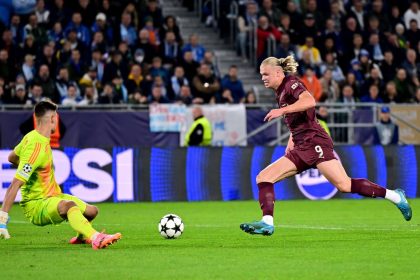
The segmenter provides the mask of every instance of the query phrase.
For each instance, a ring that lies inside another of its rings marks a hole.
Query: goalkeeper
[[[71,244],[91,243],[93,249],[100,249],[105,248],[121,238],[120,233],[110,235],[96,231],[90,223],[96,216],[98,212],[97,207],[88,204],[76,197],[67,194],[63,194],[55,179],[54,174],[52,152],[50,146],[50,136],[56,127],[56,115],[57,105],[49,101],[41,101],[35,107],[35,115],[37,123],[36,129],[28,133],[9,155],[9,161],[18,167],[14,178],[6,193],[0,212],[0,238],[10,239],[7,226],[9,218],[8,213],[12,206],[19,189],[21,189],[22,199],[20,203],[24,211],[25,216],[35,225],[42,226],[61,223],[65,220],[69,221],[70,225],[78,234],[70,240]]]

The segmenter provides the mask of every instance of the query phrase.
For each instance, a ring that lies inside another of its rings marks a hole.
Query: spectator
[[[357,80],[355,74],[352,72],[348,72],[346,76],[346,80],[345,80],[344,84],[351,86],[353,90],[354,96],[358,98],[361,97],[360,90],[360,84]]]
[[[405,36],[407,40],[408,44],[410,48],[415,48],[418,44],[420,40],[420,31],[419,26],[416,20],[412,19],[410,22],[410,25],[409,29],[407,29]]]
[[[32,101],[28,100],[27,92],[26,91],[25,86],[21,85],[17,85],[16,87],[16,91],[11,100],[10,101],[11,104],[13,104],[28,105],[32,103],[30,102]]]
[[[403,61],[405,57],[405,54],[406,50],[400,43],[398,38],[396,34],[391,33],[387,38],[386,47],[389,50],[393,53],[394,60],[397,61]]]
[[[310,51],[308,50],[306,50],[302,52],[302,57],[299,61],[299,65],[298,72],[300,76],[303,76],[306,71],[307,68],[311,68],[315,73],[318,77],[320,74],[320,70],[318,66],[312,62],[311,57]]]
[[[320,82],[316,76],[315,73],[312,68],[308,67],[309,68],[306,68],[305,72],[302,78],[302,81],[308,90],[314,97],[317,102],[323,102],[326,98],[326,96],[323,96],[322,87]]]
[[[281,26],[280,25],[280,21],[281,11],[275,7],[273,7],[273,5],[272,0],[262,0],[261,10],[260,11],[258,15],[259,16],[266,16],[271,24],[272,24],[277,27]]]
[[[50,12],[49,10],[45,8],[45,4],[44,0],[37,0],[35,11],[35,16],[36,14],[38,24],[43,27],[46,28],[50,27],[49,26],[50,20]]]
[[[26,82],[29,83],[33,80],[36,74],[36,71],[34,63],[34,57],[31,55],[29,54],[25,56],[24,61],[21,68],[21,73],[22,73],[24,77]]]
[[[354,58],[351,62],[351,68],[349,71],[349,73],[351,73],[355,76],[356,82],[359,85],[363,83],[364,79],[364,74],[361,70],[361,66],[360,61],[356,58]]]
[[[158,55],[158,53],[155,47],[150,43],[149,38],[149,33],[147,30],[143,29],[139,31],[139,40],[134,49],[135,49],[134,55],[135,57],[135,61],[138,63],[152,64],[152,59]]]
[[[105,68],[105,63],[102,56],[102,52],[98,49],[96,49],[92,51],[92,57],[90,63],[90,68],[92,68],[96,69],[97,76],[97,80],[100,82],[102,82],[103,77]]]
[[[374,66],[373,62],[370,60],[370,56],[369,52],[364,49],[363,48],[360,52],[359,56],[360,66],[360,70],[363,74],[363,75],[366,80],[369,76],[371,70]]]
[[[279,30],[282,34],[282,40],[284,35],[288,35],[289,41],[295,43],[296,41],[297,43],[299,38],[298,35],[299,35],[297,31],[291,25],[291,20],[289,14],[282,14],[280,20],[280,27],[278,27]]]
[[[87,71],[79,81],[79,84],[81,88],[87,87],[89,86],[95,88],[95,89],[100,86],[100,83],[97,78],[97,69],[94,67],[89,67],[88,72]]]
[[[222,94],[222,98],[228,99],[232,99],[231,103],[243,103],[244,101],[245,93],[242,82],[238,77],[238,67],[235,65],[231,65],[229,69],[229,71],[222,80],[221,83],[224,92],[227,88],[230,92],[230,98],[223,97],[224,95],[228,95],[227,93],[223,92]]]
[[[302,25],[300,30],[299,31],[299,36],[300,40],[299,40],[298,44],[305,44],[306,38],[309,37],[320,36],[321,34],[316,24],[320,22],[319,21],[317,22],[315,18],[315,15],[311,13],[307,13],[304,17],[303,25]]]
[[[323,24],[325,17],[317,5],[317,0],[307,0],[306,2],[305,13],[304,28],[306,29],[307,26],[312,26],[305,23],[306,19],[313,19],[314,21],[314,27],[315,27],[317,31],[322,24],[323,26]],[[310,18],[309,14],[310,16],[311,14],[312,18]],[[313,33],[311,34],[315,34],[317,33]]]
[[[292,55],[295,57],[297,57],[297,50],[295,45],[291,43],[290,37],[289,34],[285,33],[283,33],[281,37],[280,43],[278,44],[276,53],[276,57],[286,57],[290,55]]]
[[[394,81],[395,84],[397,89],[398,95],[401,101],[401,102],[406,103],[410,102],[411,99],[413,95],[412,95],[410,83],[409,79],[407,78],[407,74],[405,69],[401,68],[397,70],[397,73],[393,81]]]
[[[374,135],[374,144],[378,145],[383,145],[398,144],[399,138],[399,132],[398,125],[394,124],[391,120],[390,112],[390,108],[386,106],[381,108],[379,116],[379,121],[376,125]]]
[[[114,97],[113,103],[127,103],[128,101],[128,93],[123,81],[122,77],[119,75],[115,75],[117,76],[113,77],[112,82],[113,87]]]
[[[180,89],[180,91],[179,95],[175,97],[175,101],[178,103],[183,103],[181,104],[189,105],[193,103],[194,102],[192,96],[190,87],[187,85],[183,85]],[[201,103],[202,103],[202,100],[195,100],[196,102]]]
[[[43,100],[43,99],[45,96],[43,94],[43,89],[41,85],[34,83],[31,87],[28,95],[28,99],[26,103],[27,104],[35,105],[36,104]]]
[[[362,102],[379,103],[383,103],[383,99],[380,97],[379,96],[379,89],[377,85],[376,84],[372,84],[369,88],[369,92],[368,95],[363,96],[360,101]]]
[[[221,78],[221,76],[219,68],[215,59],[214,53],[211,51],[207,51],[204,53],[204,57],[201,63],[205,63],[209,65],[210,67],[211,72],[219,79]]]
[[[400,101],[398,95],[397,89],[395,84],[393,81],[389,81],[386,85],[385,89],[384,100],[385,103],[399,103]]]
[[[246,104],[256,104],[257,102],[256,96],[254,92],[252,91],[248,91],[246,94],[244,102]]]
[[[320,71],[323,76],[326,70],[330,70],[332,75],[332,79],[337,83],[343,83],[345,79],[343,72],[340,67],[337,63],[332,53],[327,53],[325,57],[325,61],[320,67]]]
[[[375,84],[378,88],[379,92],[381,93],[383,92],[384,84],[383,79],[382,81],[382,76],[378,67],[374,66],[376,67],[371,68],[369,76],[365,81],[363,84],[361,89],[362,95],[367,95],[370,87],[370,85]]]
[[[330,32],[333,32],[338,35],[341,30],[341,26],[344,19],[345,15],[340,9],[340,5],[339,1],[335,0],[331,1],[330,2],[330,8],[329,19],[327,19],[327,23],[328,21],[332,21],[332,29],[330,29]]]
[[[241,13],[238,17],[237,22],[238,34],[237,32],[236,43],[237,47],[236,48],[238,53],[242,58],[245,63],[247,60],[247,53],[249,45],[248,46],[249,38],[249,33],[252,29],[252,27],[256,25],[258,19],[257,15],[258,9],[257,3],[251,1],[246,3],[246,9],[245,13]]]
[[[291,0],[288,0],[285,13],[287,13],[290,17],[290,25],[292,29],[297,30],[298,30],[301,25],[302,17],[302,16],[299,11],[295,1]]]
[[[350,85],[344,85],[342,91],[342,96],[340,100],[340,102],[344,103],[345,104],[354,104],[358,102],[358,99],[354,96],[354,92],[352,86]]]
[[[96,104],[96,91],[94,87],[90,86],[86,86],[84,89],[84,98],[77,104],[81,106],[86,106]]]
[[[24,28],[24,38],[28,38],[28,35],[32,35],[34,39],[37,44],[42,45],[41,46],[48,42],[48,37],[46,31],[43,27],[38,25],[38,20],[36,15],[32,13],[29,17],[28,23]]]
[[[348,42],[348,40],[343,40],[343,43],[345,47],[345,49],[342,67],[345,67],[342,69],[345,69],[351,65],[351,61],[356,58],[357,59],[358,59],[361,52],[362,51],[363,39],[361,35],[357,33],[353,35],[352,40],[353,41]],[[351,45],[346,45],[349,44]]]
[[[73,49],[71,53],[71,57],[69,62],[67,66],[69,74],[69,78],[70,80],[79,81],[87,70],[87,68],[81,57],[80,51],[76,49]]]
[[[15,75],[16,75],[13,65],[10,60],[9,57],[7,50],[3,49],[1,49],[0,52],[0,77],[2,77],[5,81],[6,85],[7,84],[11,81],[14,80]]]
[[[395,26],[400,23],[400,24],[404,24],[404,22],[401,15],[400,9],[398,5],[393,5],[391,8],[391,12],[389,17],[390,23],[390,28],[391,30],[395,30]]]
[[[134,4],[135,3],[130,2],[129,1],[123,11],[123,13],[127,13],[131,15],[132,21],[132,23],[135,29],[137,29],[139,28],[141,24],[139,15]]]
[[[131,104],[136,104],[134,105],[143,104],[147,104],[148,102],[148,100],[146,96],[144,95],[139,91],[135,91],[132,95],[129,95],[129,98],[128,103]]]
[[[154,25],[153,20],[151,17],[147,17],[144,19],[145,23],[143,29],[148,31],[149,35],[149,42],[156,47],[160,47],[159,46],[161,43],[159,35],[159,31]]]
[[[372,56],[372,58],[375,63],[379,63],[383,61],[384,59],[384,51],[379,41],[379,35],[375,33],[371,33],[369,37],[369,45],[367,46],[367,50]]]
[[[162,57],[163,61],[163,63],[171,68],[173,68],[175,64],[176,66],[180,60],[181,56],[181,48],[176,40],[175,34],[171,31],[168,31],[165,36],[165,38],[160,46],[160,57]]]
[[[17,45],[21,43],[23,40],[23,32],[24,34],[23,28],[21,24],[21,20],[20,16],[15,14],[16,15],[12,15],[12,16],[9,29],[12,34],[13,42],[13,43]]]
[[[420,87],[419,77],[420,75],[420,63],[418,62],[417,61],[417,57],[416,52],[412,49],[408,49],[406,53],[406,58],[404,62],[403,62],[401,66],[405,69],[408,76],[410,80],[412,85],[416,87]],[[414,92],[414,91],[415,90],[411,91]]]
[[[62,105],[65,106],[75,106],[80,102],[80,98],[78,98],[77,94],[77,90],[75,86],[71,85],[67,88],[67,93],[66,97],[62,100]]]
[[[199,43],[199,37],[195,34],[194,34],[190,36],[189,41],[182,49],[183,53],[188,52],[188,51],[192,52],[193,58],[193,60],[199,63],[203,60],[205,51],[205,48],[201,45]]]
[[[161,42],[162,41],[165,39],[166,35],[166,33],[171,32],[175,35],[175,39],[179,46],[180,44],[180,47],[183,43],[182,36],[181,38],[180,30],[176,22],[176,20],[174,16],[170,15],[165,17],[163,26],[159,30],[159,34]]]
[[[33,80],[36,85],[36,89],[41,86],[41,92],[42,96],[50,99],[54,102],[58,104],[59,104],[60,100],[60,97],[55,84],[54,80],[50,77],[50,72],[47,65],[41,65],[39,69],[37,77]],[[33,96],[33,101],[35,101],[39,102],[40,95],[35,94],[32,92]],[[32,91],[35,90],[32,87]],[[35,104],[37,103],[32,103]]]
[[[394,60],[394,58],[393,53],[389,50],[388,50],[384,52],[384,60],[381,62],[380,67],[384,82],[386,83],[394,78],[397,71],[397,66]]]
[[[93,38],[92,42],[90,46],[90,50],[92,51],[97,49],[99,50],[103,53],[107,53],[108,47],[105,41],[104,35],[102,32],[98,31],[94,33],[93,34]]]
[[[345,22],[345,26],[343,26],[343,28],[340,34],[341,34],[341,41],[343,46],[343,50],[345,54],[347,57],[347,61],[349,61],[354,58],[358,56],[358,52],[362,47],[363,42],[363,38],[360,34],[360,29],[358,29],[356,19],[352,17],[348,17]]]
[[[104,40],[105,43],[107,47],[111,46],[113,44],[114,32],[113,28],[108,24],[106,15],[103,13],[98,13],[95,19],[96,19],[91,28],[91,31],[94,35],[96,32],[100,32],[103,34]]]
[[[92,26],[93,22],[94,22],[97,9],[96,5],[95,4],[96,1],[84,0],[78,0],[78,5],[76,5],[75,11],[81,15],[83,20],[82,23],[86,26]]]
[[[222,93],[220,95],[217,99],[217,103],[226,104],[231,104],[235,103],[233,98],[231,90],[227,89],[222,89]]]
[[[324,43],[321,48],[321,54],[322,52],[325,56],[325,53],[330,52],[336,53],[340,52],[341,54],[342,50],[342,47],[341,43],[340,32],[336,31],[334,24],[334,21],[331,19],[326,19],[325,29],[322,33],[322,39]],[[326,42],[328,39],[329,43],[327,45]]]
[[[298,53],[298,57],[301,58],[304,51],[309,51],[311,63],[314,64],[318,66],[322,63],[320,52],[314,45],[314,41],[313,37],[309,36],[305,38],[305,44],[304,44],[299,47]]]
[[[261,16],[258,18],[257,39],[257,57],[258,61],[262,61],[267,55],[267,40],[272,36],[273,36],[276,42],[279,42],[281,38],[281,33],[279,30],[269,23],[268,18],[265,16]]]
[[[323,74],[322,79],[321,77],[320,82],[322,89],[322,101],[337,102],[339,98],[340,94],[340,90],[338,85],[336,81],[333,79],[333,75],[331,70],[330,69],[326,69],[326,70]]]
[[[144,78],[142,74],[142,70],[141,66],[137,64],[133,64],[131,67],[130,73],[126,82],[126,86],[128,93],[129,97],[136,92],[143,92],[144,90]]]
[[[412,0],[409,8],[404,14],[404,18],[405,26],[408,30],[410,27],[410,21],[413,19],[417,21],[417,26],[420,26],[420,16],[419,5],[417,1],[416,0]]]
[[[162,96],[169,102],[169,101],[174,99],[174,96],[171,96],[170,90],[169,92],[167,89],[167,87],[162,77],[161,76],[157,76],[155,77],[154,77],[152,82],[151,85],[151,91],[154,87],[158,87],[162,90],[160,90]],[[148,95],[150,96],[152,92]]]
[[[58,72],[57,71],[58,62],[56,56],[54,56],[54,48],[52,43],[43,46],[43,48],[42,55],[36,60],[38,60],[37,63],[39,65],[43,65],[43,64],[47,65],[50,70],[50,72],[54,73]]]
[[[395,35],[397,36],[398,42],[401,47],[405,49],[408,48],[408,43],[406,38],[405,37],[405,29],[403,24],[397,24],[395,28]]]
[[[194,97],[198,97],[202,98],[204,103],[210,103],[214,104],[217,100],[215,98],[220,89],[220,84],[218,80],[214,74],[212,74],[209,65],[203,63],[200,67],[199,74],[195,76],[192,83],[194,88]]]
[[[124,13],[121,17],[121,22],[118,29],[117,34],[117,38],[118,42],[123,41],[125,41],[130,47],[134,46],[137,39],[137,36],[136,31],[133,25],[132,24],[132,19],[130,14],[128,13]]]
[[[175,68],[174,73],[174,74],[171,78],[171,90],[176,99],[177,98],[181,95],[181,89],[185,84],[185,86],[189,86],[189,83],[185,75],[184,69],[180,66],[179,66]]]
[[[73,80],[70,79],[68,69],[64,66],[62,66],[59,70],[55,85],[60,96],[60,100],[63,100],[67,95],[68,89],[71,85],[72,86],[76,89],[76,96],[80,96],[80,92],[78,88],[77,83]]]
[[[169,103],[169,100],[164,96],[162,92],[162,88],[159,86],[156,86],[152,87],[152,92],[150,96],[149,97],[149,104],[158,103],[163,103],[161,104],[168,103]]]
[[[56,22],[53,24],[53,28],[48,31],[48,40],[51,41],[56,42],[54,43],[59,44],[64,38],[64,34],[61,22]]]
[[[188,51],[183,54],[183,59],[180,66],[184,69],[185,73],[185,76],[191,85],[193,79],[197,74],[197,70],[200,66],[201,65],[197,62],[193,60],[193,56],[191,51]]]
[[[38,46],[35,41],[34,37],[35,36],[28,34],[24,40],[23,46],[21,49],[21,56],[23,57],[29,54],[35,57],[37,56],[38,52]]]
[[[158,57],[153,58],[151,69],[150,67],[149,71],[150,75],[154,78],[154,77],[158,76],[162,77],[165,83],[169,83],[170,77],[169,78],[169,73],[162,65],[162,59],[159,57]]]
[[[108,83],[104,85],[103,91],[100,95],[98,101],[99,104],[118,104],[120,100],[118,98],[115,94],[112,84]]]
[[[388,32],[391,30],[390,25],[389,16],[388,18],[388,13],[384,8],[383,1],[381,0],[373,0],[371,6],[371,10],[369,14],[368,13],[368,18],[374,16],[378,19],[380,32],[385,33],[383,32]]]
[[[68,26],[67,25],[69,21],[69,15],[71,15],[71,13],[68,9],[64,4],[64,0],[54,0],[54,4],[51,8],[50,18],[50,22],[55,23],[60,23],[64,26]]]
[[[158,5],[158,1],[156,0],[148,0],[146,9],[145,10],[142,15],[144,17],[142,18],[150,17],[152,18],[154,23],[157,28],[161,28],[163,23],[163,17],[161,8]]]
[[[82,16],[80,12],[76,12],[74,13],[73,13],[71,22],[68,25],[65,30],[65,34],[68,36],[69,32],[74,31],[75,31],[78,40],[80,40],[85,47],[89,46],[91,41],[91,38],[89,29],[83,24],[82,23]]]
[[[124,79],[122,80],[126,80],[128,76],[127,66],[123,61],[121,52],[118,51],[114,51],[111,55],[111,60],[110,62],[106,64],[102,81],[104,84],[108,83],[112,81],[113,77],[119,75]]]
[[[186,146],[211,146],[212,138],[212,127],[208,119],[204,115],[201,107],[197,106],[192,109],[192,113],[194,122],[193,123],[186,134],[184,144]]]

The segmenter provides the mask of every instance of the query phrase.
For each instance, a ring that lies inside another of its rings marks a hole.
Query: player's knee
[[[99,211],[98,207],[92,205],[88,205],[84,214],[89,220],[92,220],[98,215]]]
[[[59,210],[59,214],[62,215],[62,216],[67,214],[68,210],[78,205],[73,201],[63,201],[61,202],[60,203],[58,209]]]

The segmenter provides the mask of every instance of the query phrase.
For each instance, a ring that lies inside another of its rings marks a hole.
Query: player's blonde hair
[[[269,57],[264,60],[261,64],[262,65],[278,66],[282,67],[283,71],[286,73],[292,73],[292,74],[297,72],[297,68],[299,64],[294,59],[293,55],[290,55],[284,58]]]

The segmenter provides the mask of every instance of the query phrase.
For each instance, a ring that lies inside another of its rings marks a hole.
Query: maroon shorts
[[[297,168],[298,174],[306,170],[311,168],[315,168],[318,164],[322,162],[331,160],[336,158],[334,154],[333,145],[331,140],[322,138],[318,136],[316,136],[302,145],[296,147],[291,151],[284,156],[293,162]]]

